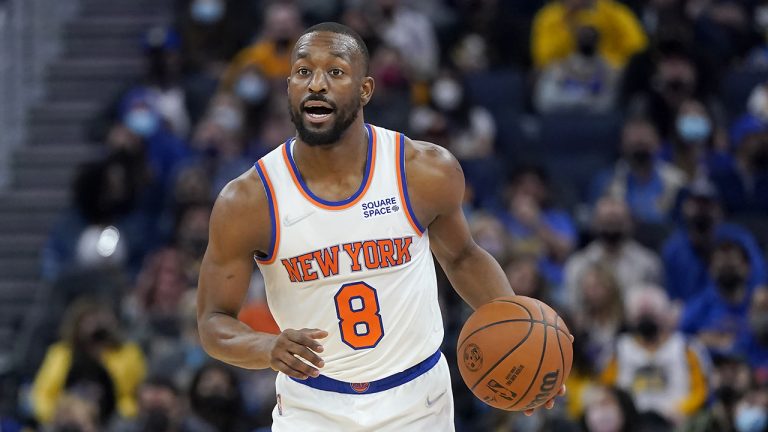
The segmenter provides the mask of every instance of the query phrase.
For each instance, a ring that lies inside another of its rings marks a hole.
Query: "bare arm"
[[[432,250],[455,290],[469,305],[475,309],[495,298],[515,295],[501,267],[493,257],[474,242],[461,207],[465,186],[463,173],[456,159],[445,149],[428,143],[414,142],[411,150],[405,154],[409,159],[405,169],[408,180],[409,192],[412,196],[418,218],[427,224]]]
[[[217,200],[211,215],[209,243],[201,265],[198,292],[198,326],[203,348],[213,357],[230,364],[249,369],[272,368],[298,378],[305,378],[309,375],[317,375],[318,371],[297,359],[294,355],[299,355],[321,368],[323,362],[313,351],[319,352],[323,350],[315,339],[325,337],[326,333],[315,329],[286,330],[278,336],[254,331],[236,318],[246,296],[253,268],[253,254],[258,251],[265,251],[269,248],[270,224],[266,195],[255,172],[250,171],[226,186]]]

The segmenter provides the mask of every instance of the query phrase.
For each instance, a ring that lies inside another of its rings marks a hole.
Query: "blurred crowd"
[[[38,424],[40,431],[134,431],[175,432],[268,430],[275,399],[272,371],[239,371],[213,361],[201,350],[195,323],[195,289],[213,201],[223,186],[293,134],[285,94],[291,48],[305,27],[332,19],[356,29],[368,45],[377,92],[365,111],[365,121],[445,146],[460,160],[468,183],[464,209],[476,241],[499,261],[516,293],[541,299],[558,309],[574,335],[574,364],[566,395],[552,411],[541,410],[531,417],[490,409],[471,395],[454,369],[457,431],[705,432],[759,432],[768,430],[768,294],[765,253],[768,237],[768,1],[762,0],[294,0],[175,0],[173,25],[148,29],[142,41],[145,75],[115,96],[88,128],[101,157],[81,167],[73,186],[72,205],[52,229],[43,254],[42,278],[55,287],[49,322],[38,334],[39,355],[30,358],[28,383],[20,394],[17,418],[2,419],[11,431],[15,420]],[[455,339],[470,311],[441,275],[439,288],[446,328],[444,352],[455,366]],[[260,331],[278,332],[265,304],[263,282],[256,269],[240,319]]]

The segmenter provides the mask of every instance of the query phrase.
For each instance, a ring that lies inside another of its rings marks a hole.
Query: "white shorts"
[[[384,391],[368,394],[348,394],[316,389],[294,381],[285,374],[279,373],[276,379],[277,403],[273,411],[273,432],[343,432],[384,431],[413,432],[432,431],[439,432],[454,431],[454,411],[449,370],[445,357],[441,355],[439,361],[429,370],[410,381]]]

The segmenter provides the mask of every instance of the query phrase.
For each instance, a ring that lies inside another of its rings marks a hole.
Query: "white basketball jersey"
[[[256,259],[265,280],[268,304],[280,329],[318,328],[329,332],[329,336],[319,342],[324,346],[322,375],[342,381],[357,383],[374,381],[405,370],[436,352],[443,339],[443,325],[437,297],[436,276],[427,234],[416,219],[409,201],[405,173],[404,138],[402,134],[366,124],[369,139],[365,173],[359,189],[345,201],[330,202],[317,197],[304,183],[293,158],[294,140],[290,140],[261,159],[255,166],[267,191],[273,227],[271,249],[266,257]]]

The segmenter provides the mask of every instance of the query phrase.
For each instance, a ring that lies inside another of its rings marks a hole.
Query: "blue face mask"
[[[267,95],[269,88],[266,82],[257,74],[249,73],[241,76],[236,85],[235,91],[241,100],[249,104],[255,105],[263,101]]]
[[[205,24],[212,24],[218,22],[223,17],[225,10],[225,6],[223,2],[219,0],[195,0],[191,5],[191,16],[196,21]]]
[[[711,125],[709,121],[706,117],[698,115],[683,115],[677,119],[676,125],[678,133],[683,140],[687,142],[691,142],[702,141],[709,137],[711,130]]]
[[[156,133],[160,125],[160,120],[157,114],[145,108],[132,109],[125,117],[124,122],[129,129],[136,134],[144,138],[151,136]]]
[[[756,406],[749,406],[738,409],[735,418],[735,427],[738,432],[762,432],[768,424],[768,415],[764,409]]]

